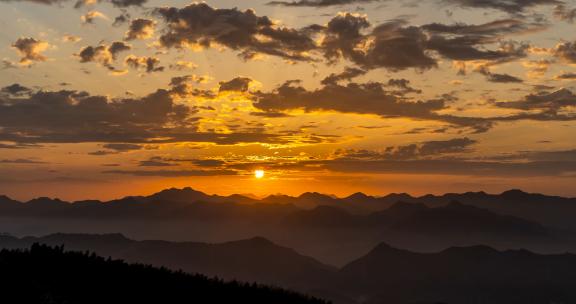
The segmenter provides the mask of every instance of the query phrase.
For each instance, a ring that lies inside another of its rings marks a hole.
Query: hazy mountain
[[[179,189],[168,189],[149,196],[131,196],[104,202],[93,200],[66,202],[57,199],[39,198],[23,203],[0,196],[0,231],[20,235],[44,235],[50,233],[122,233],[134,239],[159,239],[177,241],[223,242],[234,239],[245,239],[258,235],[332,265],[342,265],[351,259],[367,252],[376,244],[384,241],[398,247],[419,251],[433,251],[452,246],[484,244],[500,249],[526,248],[537,252],[552,253],[576,250],[576,233],[560,230],[552,225],[565,222],[564,228],[573,225],[572,214],[576,214],[573,199],[530,194],[518,191],[509,191],[497,195],[480,192],[438,196],[430,195],[415,197],[405,194],[391,194],[384,197],[373,197],[358,192],[343,199],[312,192],[298,196],[274,195],[258,200],[240,195],[221,196],[208,194],[189,188]],[[457,199],[461,204],[450,204]],[[548,219],[541,222],[533,218]]]
[[[311,258],[299,254],[291,249],[279,246],[263,238],[258,237],[250,239],[216,244],[193,242],[141,241],[130,240],[119,234],[98,235],[76,234],[55,234],[42,237],[31,237],[17,238],[9,236],[0,236],[0,248],[27,248],[35,243],[39,243],[54,246],[64,245],[67,250],[88,251],[104,256],[110,256],[116,259],[167,267],[171,269],[220,277],[226,279],[237,279],[243,281],[264,283],[300,289],[305,289],[314,286],[316,282],[327,280],[335,270]]]
[[[0,250],[0,270],[2,274],[0,281],[3,302],[12,303],[59,303],[81,303],[85,304],[100,303],[267,303],[291,304],[296,303],[328,303],[324,301],[281,289],[238,282],[225,282],[200,275],[192,275],[144,265],[130,265],[122,261],[106,259],[89,253],[66,252],[61,248],[52,248],[35,244],[28,250]]]
[[[385,244],[380,244],[365,256],[343,267],[340,274],[346,279],[340,289],[348,291],[350,296],[367,298],[366,303],[481,303],[508,304],[535,303],[539,304],[550,303],[576,303],[576,256],[571,254],[553,255],[538,255],[525,250],[498,251],[486,246],[460,247],[450,248],[437,253],[418,253],[397,249]]]
[[[351,227],[405,233],[423,234],[435,237],[445,237],[455,235],[471,237],[476,236],[487,236],[498,238],[522,236],[527,237],[544,237],[550,234],[545,227],[537,223],[512,216],[500,215],[485,209],[469,206],[454,201],[443,207],[431,208],[421,204],[399,202],[385,210],[366,215],[353,215],[341,208],[328,206],[319,206],[311,210],[298,211],[288,215],[284,218],[284,223],[292,227],[337,228]]]

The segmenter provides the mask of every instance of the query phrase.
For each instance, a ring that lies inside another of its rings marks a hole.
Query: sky
[[[576,41],[576,1],[544,0],[354,0],[208,1],[204,2],[135,0],[0,0],[0,193],[19,199],[47,196],[68,199],[108,199],[122,196],[152,193],[165,188],[189,186],[208,193],[265,195],[280,193],[295,195],[312,191],[344,196],[358,191],[378,196],[397,191],[415,194],[475,191],[498,192],[513,188],[556,195],[576,196]],[[264,178],[255,178],[254,170],[264,170]]]

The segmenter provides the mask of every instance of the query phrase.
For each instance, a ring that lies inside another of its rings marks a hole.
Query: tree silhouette
[[[0,298],[7,303],[81,303],[85,304],[98,303],[260,303],[296,303],[313,303],[324,304],[326,301],[278,288],[249,283],[243,283],[235,281],[225,282],[220,279],[197,275],[139,264],[128,264],[123,261],[104,258],[88,252],[73,252],[65,251],[63,246],[53,247],[37,244],[26,250],[0,250],[0,283],[1,289]]]

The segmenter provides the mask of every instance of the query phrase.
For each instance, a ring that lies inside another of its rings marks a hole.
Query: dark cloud
[[[425,34],[420,28],[411,26],[404,27],[405,21],[396,21],[384,23],[375,27],[370,34],[365,35],[361,32],[371,26],[365,16],[348,13],[342,13],[331,20],[326,27],[326,36],[322,44],[325,56],[328,60],[333,62],[342,57],[351,61],[364,69],[385,68],[392,70],[400,70],[410,68],[414,68],[423,70],[435,67],[437,63],[426,50],[426,44],[427,38]]]
[[[274,118],[282,118],[291,117],[293,116],[282,112],[272,112],[268,111],[266,112],[251,112],[250,115],[259,117]]]
[[[333,73],[328,76],[320,82],[324,85],[334,84],[338,83],[342,81],[349,81],[359,76],[363,75],[367,73],[367,71],[360,69],[351,67],[347,67],[344,71],[338,74]]]
[[[572,23],[576,20],[576,9],[570,9],[565,6],[565,5],[561,4],[556,6],[553,13],[556,18],[560,20]]]
[[[511,75],[505,74],[492,73],[487,67],[482,67],[478,70],[481,74],[485,75],[487,80],[491,82],[498,83],[521,83],[524,81],[523,80],[517,77]]]
[[[115,136],[121,137],[133,133],[146,134],[147,128],[157,128],[167,123],[172,122],[182,121],[191,110],[185,106],[175,104],[168,91],[161,90],[139,99],[115,99],[111,100],[103,96],[92,96],[85,92],[63,90],[59,91],[41,91],[33,93],[25,98],[0,98],[0,137],[11,134],[20,140],[29,136],[32,142],[36,137],[39,141],[44,137],[52,138],[59,137],[64,141],[68,138],[73,141],[99,141],[94,139],[108,133],[111,139]]]
[[[499,10],[514,14],[522,12],[526,9],[541,5],[556,5],[564,3],[558,0],[441,0],[441,2],[456,5],[463,7],[471,8],[475,8],[492,9]]]
[[[129,28],[125,35],[125,40],[146,39],[152,38],[154,34],[155,29],[156,25],[156,21],[148,19],[144,19],[138,18],[140,19],[135,19],[131,21]]]
[[[139,150],[143,148],[141,145],[122,143],[111,143],[109,144],[105,144],[101,146],[104,148],[120,152]]]
[[[456,138],[454,139],[439,141],[429,141],[421,143],[401,146],[395,146],[387,147],[384,151],[380,152],[368,150],[357,150],[353,149],[341,150],[336,150],[333,156],[335,159],[348,160],[356,159],[357,160],[398,160],[419,159],[431,157],[436,158],[440,158],[447,154],[471,152],[470,147],[478,142],[468,138]]]
[[[156,9],[156,13],[162,18],[166,25],[164,32],[160,37],[160,45],[169,48],[210,47],[217,44],[239,52],[243,58],[249,59],[258,54],[265,54],[293,60],[307,60],[311,59],[304,53],[315,48],[315,42],[304,31],[285,27],[278,27],[266,16],[257,16],[253,10],[241,11],[237,9],[216,9],[205,3],[193,3],[183,8],[167,7]]]
[[[0,149],[11,149],[9,150],[18,149],[24,149],[33,148],[37,149],[43,147],[40,145],[34,144],[30,144],[12,143],[9,144],[5,143],[0,143]]]
[[[24,159],[20,158],[22,159],[6,159],[0,160],[0,164],[48,164],[45,162],[32,159]]]
[[[124,8],[132,6],[142,6],[148,0],[101,0],[98,2],[108,2],[115,6],[115,7]],[[59,4],[65,2],[69,2],[69,0],[0,0],[0,2],[27,2],[48,5]],[[85,4],[85,0],[80,0],[75,3],[75,8],[82,8]]]
[[[400,174],[419,174],[481,176],[495,177],[497,176],[520,177],[547,176],[561,176],[572,173],[576,170],[576,161],[549,161],[515,162],[479,161],[455,160],[441,160],[431,159],[429,160],[412,160],[408,161],[400,160],[377,160],[373,161],[355,160],[346,160],[314,161],[298,164],[301,166],[306,166],[313,169],[315,165],[317,170],[327,170],[335,172],[352,173]]]
[[[142,171],[120,170],[111,170],[109,171],[105,171],[102,173],[111,174],[118,174],[138,176],[168,177],[178,177],[201,176],[214,176],[233,175],[237,175],[237,171],[227,170],[152,170]]]
[[[3,93],[15,96],[20,96],[25,95],[31,92],[32,90],[17,83],[10,85],[2,88],[1,90],[0,88],[0,92]]]
[[[436,114],[437,111],[447,108],[447,103],[454,100],[453,96],[445,95],[433,100],[421,101],[414,101],[395,91],[386,90],[387,84],[377,82],[359,83],[352,82],[345,85],[332,84],[310,91],[299,85],[298,81],[288,81],[271,92],[254,92],[254,106],[262,111],[275,113],[289,110],[302,109],[306,111],[336,111],[344,113],[373,114],[385,117],[402,117],[423,120],[431,120],[440,121],[463,127],[471,127],[477,132],[484,132],[492,126],[490,122],[480,118],[470,118]]]
[[[139,166],[142,167],[164,167],[175,166],[174,164],[160,160],[161,159],[152,158],[152,159],[141,161],[139,162]]]
[[[113,26],[115,26],[117,27],[129,22],[131,18],[131,15],[125,11],[123,10],[121,14],[114,18]]]
[[[576,42],[566,42],[559,44],[555,47],[554,51],[554,55],[559,58],[566,62],[571,63],[576,63]]]
[[[389,87],[394,87],[400,90],[400,93],[404,94],[411,93],[418,93],[418,94],[422,93],[422,90],[416,89],[410,86],[410,80],[406,79],[389,79],[388,84]]]
[[[12,47],[16,49],[20,56],[20,63],[26,65],[30,64],[34,62],[42,61],[46,61],[47,58],[42,54],[50,45],[46,42],[29,37],[21,37],[12,44]]]
[[[120,52],[131,50],[132,47],[130,45],[120,41],[116,41],[110,45],[102,44],[94,47],[92,46],[88,46],[81,49],[77,55],[79,58],[81,63],[93,62],[98,63],[113,71],[117,69],[112,65]]]
[[[564,80],[575,80],[576,78],[576,73],[564,73],[555,77],[555,79]]]
[[[198,160],[194,160],[190,161],[196,166],[203,167],[219,167],[227,163],[223,161],[215,159],[199,159]]]
[[[164,71],[165,67],[160,66],[160,61],[158,58],[154,57],[143,56],[141,57],[133,55],[130,55],[125,58],[125,64],[131,68],[139,70],[143,70],[147,73],[158,72]]]
[[[507,102],[497,102],[496,105],[505,108],[511,108],[525,110],[541,110],[553,114],[557,113],[560,109],[568,107],[576,106],[576,95],[571,91],[567,89],[561,89],[551,93],[545,92],[530,94],[520,100]]]
[[[175,102],[172,91],[160,89],[153,93],[142,97],[120,98],[112,98],[71,90],[49,91],[37,91],[25,96],[17,97],[6,95],[0,95],[0,142],[11,142],[19,144],[58,143],[79,143],[84,142],[126,144],[155,144],[185,142],[202,142],[226,145],[245,143],[289,144],[293,143],[310,144],[336,141],[337,137],[326,135],[303,134],[299,131],[289,131],[278,133],[267,133],[264,129],[252,130],[238,130],[233,133],[218,133],[211,131],[198,131],[197,119],[194,115],[197,110]],[[119,151],[112,150],[106,153],[116,153]]]
[[[344,5],[357,4],[361,4],[382,1],[384,0],[298,0],[296,1],[272,1],[267,3],[267,5],[273,5],[291,7],[324,7]]]
[[[219,88],[220,92],[228,91],[247,92],[250,84],[253,80],[249,78],[245,77],[238,77],[226,82],[221,82],[219,83],[220,87]]]

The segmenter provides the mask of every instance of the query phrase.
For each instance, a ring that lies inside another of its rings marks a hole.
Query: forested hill
[[[253,284],[224,281],[200,275],[193,275],[140,264],[128,264],[122,261],[102,258],[94,254],[64,251],[63,247],[52,247],[35,244],[28,250],[0,250],[0,283],[2,287],[2,299],[8,303],[80,303],[84,304],[99,303],[255,303],[296,304],[300,303],[321,304],[328,302],[282,289]]]

